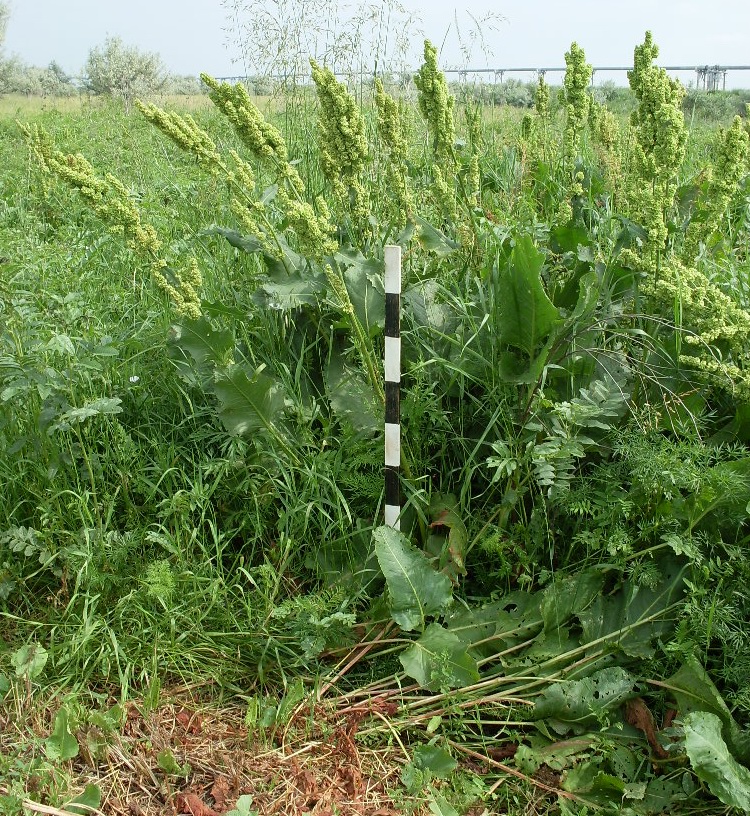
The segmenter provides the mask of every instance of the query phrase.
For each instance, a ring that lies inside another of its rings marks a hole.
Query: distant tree
[[[6,78],[6,90],[10,93],[37,96],[70,96],[75,94],[79,91],[68,75],[54,62],[47,68],[31,66],[15,60],[11,70]]]
[[[188,96],[197,95],[205,94],[205,88],[197,76],[187,75],[170,75],[166,83],[163,88],[165,94]]]
[[[8,23],[10,16],[10,9],[8,3],[0,0],[0,93],[4,93],[8,91],[9,81],[15,69],[15,64],[14,60],[7,58],[4,49],[4,44]]]
[[[158,54],[143,52],[134,47],[126,46],[118,36],[106,40],[103,46],[93,48],[89,53],[84,69],[83,85],[94,94],[123,98],[127,108],[137,95],[147,95],[161,89],[167,81],[167,72]]]

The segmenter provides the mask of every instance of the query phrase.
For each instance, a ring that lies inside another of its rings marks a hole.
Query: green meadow
[[[629,92],[596,89],[582,50],[571,45],[562,87],[528,87],[529,107],[509,106],[497,88],[446,83],[429,42],[412,85],[362,82],[352,91],[318,65],[310,82],[264,98],[204,76],[207,94],[122,102],[95,96],[0,98],[0,813],[249,814],[722,814],[750,812],[750,137],[741,94],[686,93],[655,64],[658,52],[649,35],[636,49]],[[402,247],[401,530],[383,525],[384,246]]]

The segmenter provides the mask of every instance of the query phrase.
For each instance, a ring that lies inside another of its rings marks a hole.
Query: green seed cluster
[[[482,139],[481,120],[481,106],[477,103],[472,105],[466,104],[465,113],[470,153],[466,174],[466,191],[469,198],[479,205],[481,199],[481,179],[479,157]]]
[[[686,233],[683,256],[687,262],[696,256],[700,244],[706,242],[715,230],[717,224],[725,212],[747,171],[747,162],[750,155],[750,138],[738,115],[728,130],[720,130],[715,161],[710,173],[710,179],[705,192],[695,209]]]
[[[588,119],[590,97],[588,90],[592,74],[592,67],[587,63],[583,49],[573,42],[569,52],[565,53],[566,70],[563,87],[563,96],[566,114],[566,121],[563,138],[564,156],[570,167],[574,163],[580,151],[581,136]]]
[[[386,171],[390,189],[394,197],[400,226],[403,226],[414,210],[414,203],[408,181],[407,160],[408,142],[404,134],[398,105],[394,99],[386,93],[380,79],[375,80],[375,100],[377,112],[377,123],[378,135],[388,154],[388,163]]]
[[[687,133],[681,106],[685,91],[678,81],[670,79],[664,69],[652,64],[658,53],[658,48],[653,41],[651,32],[647,32],[643,43],[634,49],[634,69],[628,73],[630,85],[639,103],[638,108],[631,114],[632,150],[631,184],[628,195],[632,215],[644,225],[649,236],[643,257],[653,269],[657,268],[667,240],[666,215],[673,202],[677,187],[677,175],[685,156]]]
[[[654,299],[664,310],[671,311],[679,303],[685,345],[694,347],[694,353],[679,355],[682,364],[711,375],[710,379],[717,384],[742,393],[744,399],[750,398],[750,357],[747,350],[747,339],[750,335],[750,314],[699,270],[671,258],[660,266],[658,275],[649,275],[640,283],[643,294]]]
[[[437,49],[426,39],[424,46],[424,63],[414,77],[414,82],[418,90],[418,104],[427,124],[428,131],[432,140],[435,162],[445,167],[453,169],[455,165],[455,155],[454,151],[455,137],[454,109],[455,99],[449,92],[445,76],[437,67]]]
[[[550,98],[551,98],[549,85],[545,81],[544,76],[540,74],[535,91],[534,100],[535,110],[538,117],[544,121],[548,121],[550,114]]]
[[[218,109],[224,114],[233,126],[239,138],[255,157],[271,165],[279,175],[284,180],[301,196],[304,191],[304,185],[295,167],[290,163],[285,142],[279,130],[265,120],[262,114],[252,101],[244,85],[238,84],[220,83],[215,79],[206,74],[201,74],[201,80],[209,89],[209,96]]]
[[[221,162],[221,158],[214,142],[205,130],[199,127],[193,118],[189,115],[182,116],[174,112],[168,112],[151,103],[144,103],[137,99],[135,104],[144,117],[161,131],[179,147],[185,151],[195,156],[201,165],[210,172],[218,174]]]
[[[315,208],[308,202],[290,198],[284,191],[279,191],[279,202],[284,209],[288,227],[296,236],[299,251],[308,258],[320,261],[326,256],[335,253],[338,247],[333,235],[335,228],[331,222],[331,214],[325,201],[322,197],[318,197]]]
[[[319,123],[319,150],[323,172],[330,183],[338,200],[343,203],[349,200],[352,215],[359,219],[366,219],[369,213],[367,197],[362,181],[364,169],[369,159],[369,152],[362,113],[356,102],[345,86],[337,80],[331,70],[320,66],[311,59],[312,76],[321,108]]]

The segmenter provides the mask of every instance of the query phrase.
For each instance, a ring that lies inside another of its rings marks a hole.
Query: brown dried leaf
[[[220,816],[214,810],[206,805],[202,801],[196,794],[189,792],[182,792],[175,795],[175,803],[178,813],[185,814],[190,814],[190,816]]]

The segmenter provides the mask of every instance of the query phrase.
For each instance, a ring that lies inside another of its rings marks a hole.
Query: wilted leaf
[[[423,687],[433,691],[440,691],[447,688],[461,688],[479,681],[477,662],[468,654],[466,645],[454,634],[436,623],[428,626],[420,638],[400,655],[400,660],[407,674],[412,677]]]
[[[387,583],[390,599],[390,610],[393,618],[405,632],[424,627],[426,617],[440,613],[452,600],[452,588],[450,580],[447,576],[433,569],[423,552],[414,547],[401,533],[386,525],[374,530],[375,553]]]

